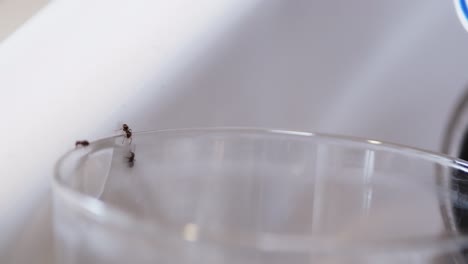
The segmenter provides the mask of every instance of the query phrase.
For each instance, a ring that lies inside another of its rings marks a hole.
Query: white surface
[[[360,136],[402,143],[438,151],[443,131],[453,106],[468,80],[468,36],[460,24],[451,2],[433,0],[359,1],[180,1],[110,3],[86,1],[53,2],[0,45],[0,118],[2,125],[0,135],[4,142],[0,152],[2,183],[0,190],[0,259],[2,263],[27,263],[32,255],[39,264],[47,252],[40,247],[47,247],[47,195],[52,166],[59,155],[73,146],[75,139],[89,139],[109,135],[120,121],[126,121],[136,130],[200,126],[256,126],[318,131]]]

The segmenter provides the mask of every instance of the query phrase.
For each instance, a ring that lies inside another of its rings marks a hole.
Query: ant
[[[76,141],[75,146],[76,147],[81,146],[85,147],[89,145],[90,144],[87,140],[83,140],[81,141]]]
[[[132,139],[132,131],[127,124],[123,124],[121,130],[126,134],[124,135],[128,140],[129,138],[129,143],[131,143]]]
[[[128,165],[130,168],[134,166],[135,158],[135,153],[132,151],[130,151],[130,156],[128,157],[126,157],[128,161]]]

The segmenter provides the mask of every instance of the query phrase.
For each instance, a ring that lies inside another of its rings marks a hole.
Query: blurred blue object
[[[468,4],[467,0],[454,0],[458,16],[465,29],[468,30]]]

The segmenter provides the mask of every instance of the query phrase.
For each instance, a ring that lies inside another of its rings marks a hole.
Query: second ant
[[[124,133],[123,137],[124,136],[125,137],[124,140],[125,140],[126,137],[129,141],[130,144],[132,141],[132,131],[127,124],[123,124],[121,129]]]

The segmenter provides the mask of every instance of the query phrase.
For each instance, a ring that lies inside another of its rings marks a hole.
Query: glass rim
[[[468,162],[448,155],[405,145],[383,141],[343,135],[275,129],[248,127],[198,127],[194,128],[185,128],[141,131],[133,132],[134,136],[146,134],[193,133],[216,132],[265,135],[279,135],[305,139],[312,138],[321,140],[325,142],[350,143],[363,149],[387,151],[432,162],[436,165],[440,165],[468,173]],[[155,222],[139,218],[129,212],[115,207],[95,198],[68,187],[61,179],[60,168],[67,157],[78,149],[71,149],[62,155],[55,164],[52,185],[53,193],[71,204],[74,208],[91,217],[94,221],[117,227],[125,231],[137,232],[148,239],[153,239],[157,236],[165,235],[190,242],[190,239],[185,239],[182,230],[163,225],[159,226]],[[459,234],[457,229],[450,215],[450,206],[439,199],[439,205],[445,228],[455,233],[442,239],[435,235],[423,240],[418,238],[410,244],[412,249],[418,248],[422,250],[430,250],[459,247],[463,244],[468,246],[468,235]],[[397,252],[407,251],[411,249],[402,248],[396,245],[373,243],[356,243],[357,245],[348,245],[338,249],[335,244],[331,249],[327,246],[315,248],[310,252],[328,252],[337,253],[336,250],[341,250],[353,252],[367,251],[376,252],[389,252],[393,250]],[[90,142],[92,145],[122,137],[122,135],[115,135]],[[250,246],[247,238],[240,246]],[[215,234],[207,235],[219,242]],[[259,249],[258,245],[254,244],[253,248]],[[298,243],[304,238],[298,237]],[[441,174],[435,176],[442,179]],[[138,230],[134,227],[138,224]],[[239,246],[239,242],[234,244]],[[279,234],[274,236],[281,237]]]

